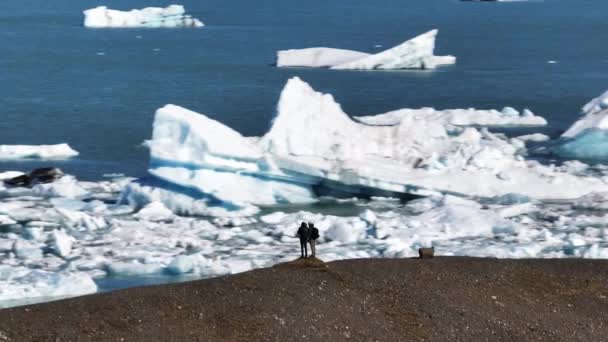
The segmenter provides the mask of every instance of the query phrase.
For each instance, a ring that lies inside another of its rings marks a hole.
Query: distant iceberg
[[[608,159],[608,90],[605,93],[587,103],[582,109],[582,118],[578,120],[562,134],[563,143],[557,147],[556,152],[563,157],[590,159]]]
[[[371,54],[348,50],[320,47],[301,49],[283,50],[277,52],[276,67],[325,67],[333,69],[385,70],[408,69],[433,69],[440,65],[454,64],[457,59],[453,56],[434,56],[435,42],[438,31],[435,29],[418,36],[399,45],[376,54]]]
[[[444,120],[447,123],[456,126],[476,126],[495,127],[526,126],[544,126],[548,123],[543,117],[537,116],[528,109],[524,109],[521,113],[510,107],[505,107],[501,111],[493,110],[477,110],[473,108],[465,109],[459,109],[437,110],[433,108],[409,109],[403,109],[373,116],[355,117],[356,120],[362,123],[370,125],[399,125],[403,119],[410,117],[425,117]]]
[[[0,159],[24,159],[28,158],[33,159],[63,159],[77,156],[79,153],[73,149],[67,144],[63,143],[64,144],[48,145],[0,145]]]
[[[287,203],[307,203],[315,201],[319,187],[327,187],[354,195],[368,195],[373,192],[422,195],[448,194],[466,197],[491,198],[515,193],[525,197],[542,200],[578,198],[594,191],[608,191],[608,185],[602,179],[578,174],[565,167],[545,166],[536,161],[525,159],[525,140],[492,133],[482,126],[519,125],[543,125],[546,121],[526,110],[521,114],[510,107],[501,111],[406,109],[375,116],[359,117],[356,122],[345,113],[331,95],[316,92],[298,77],[287,82],[279,100],[278,113],[269,132],[261,138],[245,137],[228,127],[205,116],[174,105],[168,105],[158,110],[155,117],[153,138],[147,143],[151,152],[150,175],[163,183],[161,190],[155,190],[155,185],[144,182],[128,187],[123,197],[133,206],[140,208],[156,200],[177,213],[204,212],[208,206],[220,206],[227,217],[231,213],[255,212],[255,207]]]
[[[165,8],[155,7],[150,7],[142,9],[135,9],[128,11],[121,11],[109,9],[105,6],[101,6],[84,11],[85,18],[83,26],[93,28],[118,27],[139,27],[162,28],[187,27],[200,27],[205,26],[200,20],[185,14],[185,8],[181,5],[171,5]]]

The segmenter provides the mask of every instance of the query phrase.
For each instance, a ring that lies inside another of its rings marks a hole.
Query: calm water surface
[[[145,173],[148,156],[141,143],[150,136],[154,111],[163,104],[174,103],[208,115],[247,135],[260,135],[266,131],[274,114],[279,93],[286,80],[297,74],[319,91],[331,92],[349,113],[354,115],[373,114],[404,107],[477,108],[527,107],[549,119],[550,126],[540,130],[555,137],[574,121],[582,104],[608,88],[608,32],[605,18],[608,2],[593,0],[553,0],[505,3],[469,3],[452,0],[310,1],[182,0],[188,11],[208,25],[201,29],[87,29],[82,26],[82,10],[103,4],[118,9],[170,4],[162,1],[125,0],[100,2],[85,0],[10,0],[0,2],[0,39],[3,43],[0,58],[0,144],[41,144],[67,142],[82,154],[75,160],[53,163],[85,179],[100,179],[104,173],[123,173],[136,177]],[[372,51],[390,47],[434,27],[440,30],[437,53],[457,55],[458,64],[435,71],[362,72],[309,69],[279,69],[272,67],[276,51],[281,49],[325,46]],[[50,162],[1,162],[0,169],[25,169]]]

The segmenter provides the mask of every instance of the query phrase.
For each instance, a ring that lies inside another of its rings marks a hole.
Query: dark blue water
[[[66,142],[82,153],[78,159],[57,163],[68,171],[86,179],[99,179],[103,173],[119,172],[138,177],[146,172],[147,152],[140,143],[150,136],[154,110],[165,104],[173,103],[204,113],[248,135],[260,135],[266,131],[274,114],[279,93],[287,78],[298,75],[318,90],[332,93],[348,112],[355,115],[379,113],[403,107],[432,106],[438,108],[476,107],[480,108],[527,107],[550,120],[550,126],[540,131],[555,136],[573,122],[584,103],[608,88],[608,50],[605,14],[608,10],[608,2],[593,0],[553,0],[505,3],[470,3],[451,0],[386,0],[382,1],[268,0],[181,0],[187,10],[208,25],[201,29],[113,29],[93,30],[82,27],[82,10],[102,4],[121,9],[170,4],[162,1],[127,0],[98,2],[86,0],[23,0],[0,2],[0,39],[2,46],[0,57],[0,144],[41,144]],[[377,43],[387,48],[433,28],[440,29],[437,54],[452,54],[458,57],[458,64],[431,72],[357,72],[314,69],[278,69],[271,66],[278,49],[324,46],[374,51]],[[0,163],[0,170],[33,167],[31,162],[8,163]]]

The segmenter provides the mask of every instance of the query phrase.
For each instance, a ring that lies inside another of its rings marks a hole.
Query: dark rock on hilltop
[[[225,277],[185,283],[124,290],[32,306],[0,310],[0,335],[10,341],[332,341],[606,341],[608,334],[608,260],[509,260],[436,257],[432,259],[376,259],[339,261],[326,264],[317,259],[302,259],[273,267]]]
[[[55,181],[62,177],[64,174],[62,170],[58,168],[50,167],[46,167],[44,168],[38,168],[33,170],[29,173],[19,176],[4,180],[4,184],[11,186],[21,186],[28,187],[34,184],[39,183],[50,183]]]

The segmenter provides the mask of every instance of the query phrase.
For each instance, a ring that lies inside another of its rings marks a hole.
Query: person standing
[[[297,232],[296,237],[299,237],[301,249],[301,258],[307,258],[308,256],[308,252],[307,245],[308,241],[310,238],[310,230],[306,223],[302,222]]]
[[[319,237],[319,230],[313,225],[315,224],[308,222],[308,227],[310,231],[309,243],[311,248],[311,257],[315,257],[316,255],[316,241]]]

